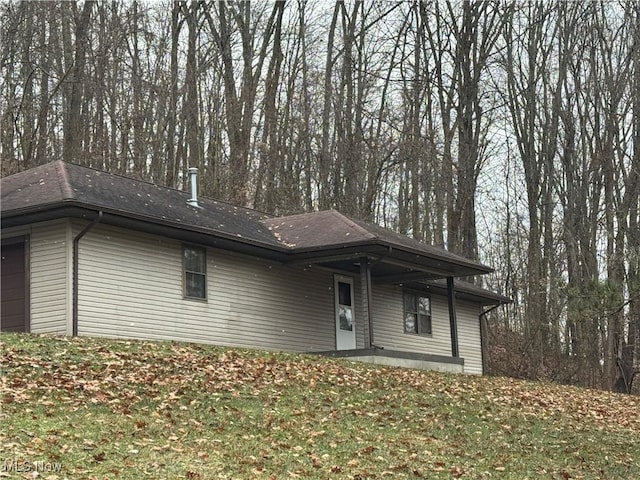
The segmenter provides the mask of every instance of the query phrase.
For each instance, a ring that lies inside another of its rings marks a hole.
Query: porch
[[[384,366],[399,367],[424,370],[432,370],[451,373],[464,373],[464,359],[459,357],[451,357],[439,355],[411,352],[388,350],[377,348],[366,348],[364,349],[345,350],[322,352],[313,352],[319,355],[334,358],[342,358],[357,362],[369,363]]]

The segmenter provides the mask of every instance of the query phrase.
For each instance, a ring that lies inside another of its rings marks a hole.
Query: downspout
[[[96,225],[100,222],[103,216],[103,211],[100,210],[96,219],[92,222],[85,226],[85,228],[74,237],[73,244],[73,260],[72,273],[73,277],[72,294],[73,301],[72,308],[72,336],[78,336],[78,276],[79,260],[79,240],[92,229]]]
[[[451,345],[452,357],[457,358],[459,357],[458,335],[457,324],[457,320],[455,294],[454,277],[447,277],[447,291],[450,322]]]

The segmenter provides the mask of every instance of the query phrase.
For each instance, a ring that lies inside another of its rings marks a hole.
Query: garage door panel
[[[16,286],[18,287],[24,283],[24,271],[16,273],[8,273],[2,276],[2,279],[5,283],[7,287]],[[2,268],[4,269],[7,267],[3,263]],[[21,269],[24,270],[24,268]]]
[[[18,281],[14,281],[6,286],[3,286],[2,291],[4,297],[6,294],[6,298],[14,300],[18,298],[22,299],[24,302],[25,296],[24,286],[17,282]],[[4,276],[1,282],[5,282]]]
[[[2,314],[2,331],[7,332],[25,332],[24,319],[23,314],[13,315],[6,315]]]
[[[0,330],[5,331],[28,331],[28,293],[26,259],[26,239],[19,240],[9,239],[9,241],[3,241],[1,249],[1,280]]]

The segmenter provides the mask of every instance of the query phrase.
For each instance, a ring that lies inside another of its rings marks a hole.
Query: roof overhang
[[[457,299],[469,301],[484,306],[504,305],[512,303],[511,299],[505,296],[464,281],[455,281],[455,295]],[[417,283],[410,282],[405,285],[409,288],[413,288],[440,295],[447,295],[447,289],[446,282],[435,280],[430,280]]]
[[[358,271],[360,258],[365,257],[370,259],[372,276],[379,283],[395,283],[451,277],[462,277],[490,273],[492,269],[471,261],[459,258],[453,261],[445,256],[431,255],[376,239],[371,239],[345,244],[310,248],[278,247],[254,241],[207,228],[199,228],[193,225],[184,225],[174,221],[85,204],[75,201],[63,201],[3,212],[1,219],[2,228],[17,226],[63,218],[74,218],[84,220],[94,220],[99,211],[103,212],[101,223],[168,237],[188,242],[245,253],[285,263],[298,264],[315,264],[345,271]]]
[[[287,259],[286,249],[278,249],[270,245],[266,246],[240,237],[227,235],[207,229],[188,228],[178,223],[155,218],[121,212],[94,206],[85,205],[75,202],[62,202],[33,208],[28,208],[12,211],[7,214],[3,213],[1,220],[2,229],[64,218],[93,221],[101,210],[103,214],[100,223],[171,238],[185,242],[243,253],[283,263]]]
[[[456,262],[446,258],[421,254],[377,240],[356,243],[345,246],[337,246],[321,250],[317,249],[306,251],[294,251],[289,257],[288,262],[304,264],[319,264],[329,268],[355,272],[359,271],[359,264],[362,257],[369,258],[372,278],[378,283],[386,283],[391,284],[422,280],[452,277],[463,277],[490,273],[492,269],[473,262]]]
[[[391,284],[444,296],[448,293],[445,279],[449,277],[459,278],[489,273],[492,270],[487,267],[478,268],[478,264],[468,265],[462,262],[456,263],[442,259],[417,255],[413,252],[408,252],[384,245],[363,242],[360,244],[321,252],[317,251],[291,255],[287,263],[294,263],[323,266],[330,269],[344,271],[357,276],[360,272],[362,258],[367,258],[373,284]],[[512,303],[510,298],[458,279],[455,284],[455,292],[456,298],[485,306]]]
[[[320,266],[357,275],[363,271],[362,264],[366,258],[367,273],[376,284],[413,285],[420,287],[423,283],[454,277],[458,279],[490,273],[492,269],[475,261],[376,225],[348,217],[335,210],[329,210],[278,217],[273,217],[257,211],[202,197],[198,208],[189,204],[189,194],[183,191],[60,161],[54,161],[2,179],[1,224],[3,229],[66,218],[92,222],[99,218],[100,223],[175,239],[180,241],[228,250],[282,263]],[[473,298],[487,300],[487,293],[466,291],[461,287],[460,292]],[[502,298],[490,298],[493,303]]]

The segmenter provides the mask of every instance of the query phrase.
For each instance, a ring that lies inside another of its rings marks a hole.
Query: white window
[[[184,294],[186,298],[206,299],[206,249],[198,247],[188,246],[183,246],[183,272]]]

